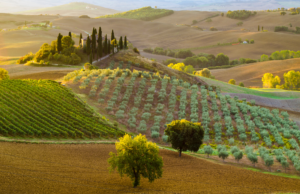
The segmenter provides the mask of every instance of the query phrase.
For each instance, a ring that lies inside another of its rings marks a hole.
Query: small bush
[[[241,21],[237,23],[237,26],[242,26],[243,24],[243,22]]]
[[[134,52],[140,54],[139,50],[135,47],[133,49]]]
[[[207,22],[212,22],[212,19],[210,18],[205,21]]]
[[[254,40],[252,38],[250,41],[251,44],[254,44]]]
[[[78,17],[80,18],[91,18],[87,15],[82,15],[80,16]]]
[[[240,82],[239,85],[240,87],[244,87],[244,86],[243,82]]]
[[[214,27],[210,27],[210,31],[218,31],[218,29]]]
[[[284,26],[276,26],[274,30],[274,32],[284,31],[288,31],[288,27]]]
[[[231,79],[227,82],[230,84],[235,85],[236,83],[237,82],[233,79]]]

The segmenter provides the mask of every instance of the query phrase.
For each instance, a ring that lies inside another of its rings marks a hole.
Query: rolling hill
[[[46,15],[44,14],[52,15],[56,15],[58,14],[64,16],[74,16],[87,15],[91,17],[94,17],[103,15],[119,13],[120,12],[116,10],[103,7],[87,3],[79,2],[73,2],[71,3],[57,6],[44,8],[32,10],[23,11],[16,13],[18,14],[31,15],[39,15],[41,14]]]

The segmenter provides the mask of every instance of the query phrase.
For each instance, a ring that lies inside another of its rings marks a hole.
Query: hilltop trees
[[[124,49],[127,49],[127,37],[125,35],[124,40]]]
[[[81,46],[82,34],[83,33],[80,33],[79,42],[80,47]]]
[[[200,123],[193,123],[184,119],[180,120],[175,120],[168,124],[165,133],[168,137],[168,142],[172,143],[172,148],[176,149],[179,151],[179,155],[181,158],[181,152],[189,150],[194,152],[198,151],[203,139],[204,133],[203,129]]]
[[[58,37],[57,38],[57,50],[59,54],[62,50],[63,50],[61,41],[63,36],[59,33]]]
[[[123,49],[123,41],[122,36],[120,36],[119,41],[119,48],[122,49]]]
[[[228,17],[234,19],[245,19],[251,16],[257,15],[255,14],[258,12],[254,12],[252,13],[251,11],[241,10],[231,11],[229,10],[226,15]]]
[[[86,51],[87,55],[90,55],[91,51],[91,43],[90,38],[88,35],[86,43],[87,47],[86,45]]]
[[[61,38],[61,42],[62,48],[63,50],[70,47],[71,45],[72,47],[72,40],[70,36],[63,36],[62,40]]]
[[[102,57],[103,50],[102,41],[102,31],[101,27],[99,27],[98,38],[98,46],[97,50],[98,56],[101,60]]]
[[[216,66],[229,65],[229,57],[223,54],[224,53],[219,53],[217,56],[215,62],[216,60]]]
[[[145,136],[140,134],[132,139],[130,135],[126,134],[125,136],[120,138],[120,142],[116,142],[116,148],[117,152],[116,154],[112,152],[109,153],[110,157],[107,162],[110,164],[109,170],[111,174],[116,168],[121,177],[125,174],[133,181],[133,188],[137,187],[140,183],[141,177],[148,178],[149,182],[153,182],[154,180],[162,177],[162,173],[163,161],[161,156],[159,156],[159,150],[158,146],[154,143],[148,142]]]
[[[0,82],[2,80],[9,79],[8,71],[2,68],[0,68]]]

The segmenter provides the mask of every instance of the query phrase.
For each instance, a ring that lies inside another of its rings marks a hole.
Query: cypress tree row
[[[90,55],[90,58],[89,61],[91,65],[93,60],[92,58],[92,55]]]
[[[119,48],[120,50],[123,49],[123,44],[122,35],[119,40]]]
[[[57,38],[57,50],[59,54],[62,50],[62,45],[61,40],[63,36],[59,33],[59,34]]]
[[[112,53],[111,52],[111,48],[110,50],[111,46],[110,48],[111,44],[109,39],[107,42],[107,46],[108,54]]]
[[[103,51],[105,56],[107,53],[107,35],[105,35],[104,45],[103,48],[104,50]]]
[[[79,42],[79,46],[81,46],[82,34],[83,33],[80,33]]]
[[[111,41],[115,39],[114,32],[112,29],[111,37]]]
[[[260,26],[258,24],[258,31],[260,31]]]
[[[90,55],[91,49],[91,43],[89,35],[87,38],[86,45],[86,51],[87,55]]]
[[[96,47],[96,39],[95,28],[93,28],[92,39],[92,51],[95,51]],[[93,57],[94,59],[94,52],[92,52]]]
[[[125,35],[124,40],[124,49],[127,49],[127,37]]]

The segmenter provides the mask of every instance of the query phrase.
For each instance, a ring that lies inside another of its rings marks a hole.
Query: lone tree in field
[[[286,12],[282,11],[281,10],[280,15],[284,16],[285,14],[286,16]]]
[[[235,156],[235,161],[236,159],[239,164],[239,159],[240,161],[243,157],[243,152],[240,150],[238,151],[234,153],[233,154],[234,158]]]
[[[0,68],[0,82],[2,80],[9,79],[8,71],[2,68]]]
[[[213,148],[209,145],[206,145],[204,148],[205,155],[206,153],[208,158],[209,158],[209,154],[210,156],[213,152]]]
[[[180,120],[175,120],[168,124],[164,134],[168,135],[168,142],[172,143],[172,148],[176,149],[179,151],[179,155],[181,158],[181,152],[189,150],[194,152],[198,151],[200,146],[201,146],[204,133],[203,128],[200,123],[193,123],[184,119]]]
[[[237,82],[233,79],[231,79],[227,82],[230,84],[235,85],[236,83]]]
[[[127,134],[125,136],[120,138],[120,142],[116,142],[116,147],[117,153],[110,152],[108,162],[110,165],[109,170],[111,174],[116,168],[119,173],[121,177],[125,174],[133,181],[133,188],[137,187],[140,183],[141,176],[148,178],[149,182],[153,182],[154,180],[162,177],[162,172],[163,162],[162,157],[158,155],[159,151],[158,146],[154,143],[148,142],[145,136],[140,134],[134,138]]]

